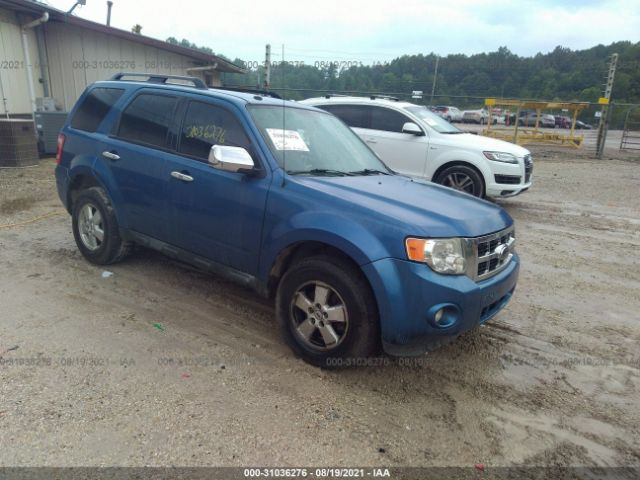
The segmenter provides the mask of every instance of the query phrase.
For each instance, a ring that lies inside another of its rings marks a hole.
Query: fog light
[[[461,318],[461,312],[458,306],[454,304],[448,303],[446,304],[439,304],[431,307],[427,313],[427,319],[432,326],[439,329],[447,329],[457,324]]]

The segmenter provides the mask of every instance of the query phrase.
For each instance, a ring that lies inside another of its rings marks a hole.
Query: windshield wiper
[[[380,170],[374,169],[362,169],[364,170],[354,171],[350,171],[349,174],[356,175],[379,175],[377,174],[386,175],[391,175],[389,174],[391,173]]]
[[[350,172],[346,172],[337,170],[327,169],[323,169],[315,168],[317,169],[305,170],[288,170],[287,173],[291,175],[301,175],[305,174],[314,175],[339,176],[349,176],[353,174]]]
[[[461,134],[466,133],[468,132],[461,131],[457,130],[459,131],[448,131],[440,132],[443,134]]]

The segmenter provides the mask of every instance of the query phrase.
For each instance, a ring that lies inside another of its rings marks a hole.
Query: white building
[[[35,1],[27,0],[0,0],[0,115],[22,116],[29,115],[35,110],[40,98],[47,97],[53,98],[58,109],[68,111],[86,87],[94,81],[107,79],[119,72],[142,72],[197,76],[211,86],[221,85],[221,72],[244,73],[243,69],[219,57],[83,19]]]

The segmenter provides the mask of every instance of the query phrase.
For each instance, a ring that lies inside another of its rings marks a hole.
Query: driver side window
[[[241,124],[233,113],[221,107],[199,101],[190,101],[183,122],[178,151],[202,161],[207,162],[212,145],[222,145],[242,147],[251,153],[251,144]]]
[[[402,133],[403,125],[408,122],[412,122],[413,121],[401,113],[388,108],[373,106],[371,109],[371,129],[398,133]]]

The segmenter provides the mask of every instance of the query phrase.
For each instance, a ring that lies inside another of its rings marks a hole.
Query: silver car
[[[451,123],[458,122],[462,122],[462,113],[457,107],[451,106],[436,106],[431,108],[433,112],[446,120]]]

